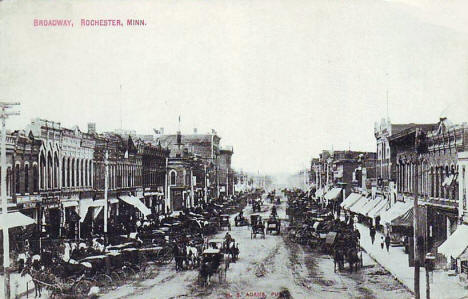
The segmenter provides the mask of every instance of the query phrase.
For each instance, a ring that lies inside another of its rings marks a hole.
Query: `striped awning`
[[[356,203],[357,203],[362,196],[361,194],[356,193],[352,193],[348,195],[348,196],[340,205],[343,209],[347,210]]]

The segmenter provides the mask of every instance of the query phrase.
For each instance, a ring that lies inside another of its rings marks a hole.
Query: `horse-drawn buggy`
[[[261,216],[257,214],[252,214],[251,217],[251,239],[256,238],[257,234],[261,235],[264,239],[265,237],[265,226],[264,224]]]
[[[327,236],[326,240],[326,244],[332,248],[332,256],[334,260],[335,268],[335,272],[337,264],[339,270],[343,270],[345,261],[349,264],[349,272],[357,271],[362,265],[362,254],[360,251],[359,240],[353,231],[349,230],[350,231],[343,231],[336,233],[334,238]],[[333,233],[329,233],[329,235]]]
[[[267,228],[266,226],[267,233],[271,234],[274,232],[279,235],[280,234],[281,226],[281,220],[276,217],[270,217],[267,221]]]
[[[234,220],[236,228],[238,226],[247,226],[249,224],[247,220],[243,215],[243,214],[240,213],[239,215],[235,216]]]
[[[219,227],[222,228],[226,228],[230,231],[231,230],[230,217],[229,215],[224,214],[219,216]]]
[[[199,272],[199,283],[203,286],[207,285],[210,281],[212,276],[218,274],[218,278],[219,282],[226,280],[226,274],[229,267],[229,260],[225,256],[220,249],[214,248],[208,248],[203,251],[202,255],[202,259]]]

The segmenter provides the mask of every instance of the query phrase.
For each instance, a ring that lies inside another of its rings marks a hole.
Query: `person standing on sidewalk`
[[[390,242],[390,237],[388,233],[385,238],[385,243],[387,251],[388,252],[389,252]]]
[[[384,238],[385,237],[381,236],[381,248],[383,251],[384,247]]]
[[[370,231],[369,231],[372,243],[373,245],[375,240],[376,231],[374,226],[371,226],[370,229]]]

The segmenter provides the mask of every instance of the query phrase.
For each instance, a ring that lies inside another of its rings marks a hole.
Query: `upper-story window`
[[[24,182],[25,186],[24,191],[25,193],[29,193],[29,165],[27,164],[25,165],[24,174]]]
[[[18,194],[20,193],[20,166],[18,163],[15,167],[15,193]]]
[[[172,171],[170,175],[170,184],[172,185],[176,185],[176,172],[174,171]]]

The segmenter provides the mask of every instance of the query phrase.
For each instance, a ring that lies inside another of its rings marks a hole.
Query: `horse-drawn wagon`
[[[230,217],[229,215],[224,214],[219,216],[219,224],[220,228],[226,228],[230,231],[231,230]]]
[[[202,256],[202,261],[200,266],[199,275],[199,282],[204,286],[209,283],[212,276],[218,274],[218,278],[219,282],[226,280],[226,274],[229,267],[229,261],[223,257],[225,256],[220,249],[214,248],[208,248],[203,251]]]
[[[267,229],[266,227],[267,233],[271,234],[274,232],[279,235],[280,234],[281,226],[281,220],[276,217],[270,217],[267,222]]]
[[[262,219],[260,215],[256,214],[252,214],[251,217],[251,239],[256,238],[257,234],[260,234],[264,239],[265,237],[265,226]]]

